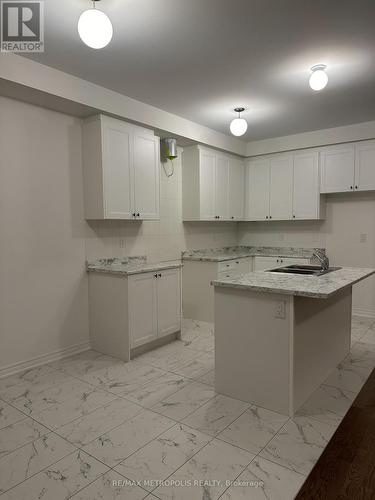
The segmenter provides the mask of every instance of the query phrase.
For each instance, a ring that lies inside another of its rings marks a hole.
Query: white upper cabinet
[[[355,179],[354,186],[355,190],[375,190],[375,141],[365,141],[356,144],[355,151]]]
[[[200,197],[200,217],[205,220],[209,220],[215,218],[215,156],[213,153],[205,151],[199,151],[199,162],[200,166],[199,171]]]
[[[320,216],[320,207],[319,176],[319,153],[316,151],[306,151],[294,154],[293,187],[293,219],[318,219]]]
[[[245,166],[243,161],[238,159],[231,159],[229,165],[229,198],[228,202],[229,206],[229,216],[230,220],[243,220],[244,214],[244,204],[245,186],[244,182],[245,178]]]
[[[228,212],[229,206],[229,160],[226,156],[216,155],[215,183],[215,214],[218,218],[226,220],[230,217]]]
[[[287,220],[292,218],[293,188],[293,155],[281,155],[270,159],[270,211],[269,218],[279,220]]]
[[[270,159],[254,159],[247,162],[246,173],[246,208],[245,219],[255,221],[269,219],[270,207]]]
[[[270,220],[318,219],[322,216],[319,186],[319,167],[317,151],[305,151],[295,153],[266,156],[249,160],[247,165],[246,188],[246,219],[251,221]]]
[[[354,170],[355,148],[353,143],[323,148],[320,152],[321,176],[321,192],[324,193],[345,192],[354,190]]]
[[[341,145],[322,149],[320,153],[321,169],[321,193],[375,190],[375,140],[354,143]]]
[[[139,218],[151,220],[159,218],[159,203],[160,197],[159,188],[160,184],[159,179],[159,142],[150,131],[138,130],[137,128],[134,132],[134,211]]]
[[[87,119],[83,126],[83,159],[85,211],[85,219],[159,219],[159,139],[155,137],[153,131],[134,126],[122,121],[102,115]]]
[[[182,176],[183,208],[183,217],[184,221],[195,220],[213,221],[228,220],[243,220],[243,207],[244,166],[243,161],[201,146],[184,147],[183,155]]]
[[[102,160],[103,170],[104,198],[104,211],[108,218],[113,219],[128,219],[132,217],[133,200],[132,181],[133,171],[131,167],[132,163],[132,129],[124,123],[114,121],[110,121],[102,130],[103,136],[103,140],[102,144],[103,150]]]

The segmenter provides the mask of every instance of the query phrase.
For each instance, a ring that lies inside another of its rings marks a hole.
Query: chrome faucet
[[[315,249],[313,255],[315,257],[318,259],[321,265],[322,270],[326,271],[327,270],[329,269],[329,263],[330,265],[329,259],[325,253],[325,252],[319,249]]]

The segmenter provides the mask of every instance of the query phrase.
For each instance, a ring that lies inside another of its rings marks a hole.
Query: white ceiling
[[[88,0],[45,0],[46,34],[45,53],[28,55],[33,59],[212,128],[227,133],[234,107],[243,106],[248,108],[244,115],[250,124],[245,139],[249,141],[365,121],[375,120],[375,0],[102,0],[97,5],[110,16],[114,26],[114,39],[108,47],[98,52],[82,45],[77,32],[77,20],[82,11],[92,5]],[[318,63],[328,64],[329,83],[327,88],[318,94],[308,88],[309,67]]]

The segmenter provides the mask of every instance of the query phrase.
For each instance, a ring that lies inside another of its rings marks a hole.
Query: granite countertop
[[[275,257],[312,259],[315,248],[280,247],[262,247],[240,246],[236,246],[232,247],[227,247],[206,249],[186,251],[182,253],[182,260],[189,261],[198,261],[219,262],[234,259],[257,256],[268,257]],[[324,252],[326,249],[318,249]]]
[[[105,258],[99,259],[86,263],[87,272],[105,273],[121,275],[132,275],[147,272],[159,271],[182,267],[182,263],[176,261],[153,263],[148,263],[146,256],[134,256],[136,257],[114,258]]]
[[[249,273],[233,279],[228,278],[212,281],[212,285],[220,287],[226,287],[259,292],[275,293],[316,298],[322,299],[330,297],[336,293],[362,280],[371,275],[375,274],[375,269],[367,268],[343,268],[321,276],[306,276],[274,273],[265,271],[258,271]]]

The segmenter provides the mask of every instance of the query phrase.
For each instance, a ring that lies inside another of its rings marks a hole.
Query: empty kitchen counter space
[[[246,401],[286,415],[292,416],[325,379],[340,361],[349,353],[350,345],[352,306],[352,285],[375,273],[375,269],[342,268],[321,276],[306,276],[257,271],[235,278],[213,280],[215,300],[215,387],[219,393]]]
[[[144,256],[122,258],[100,259],[87,263],[87,270],[89,274],[89,303],[90,325],[90,339],[92,347],[99,352],[113,356],[128,362],[135,355],[174,339],[180,335],[181,327],[181,270],[182,264],[178,262],[149,263]]]
[[[183,273],[183,305],[184,317],[207,322],[214,322],[214,291],[211,285],[211,281],[223,278],[235,278],[241,275],[246,274],[254,270],[272,269],[281,265],[300,264],[310,264],[313,259],[313,254],[315,249],[286,247],[267,247],[233,246],[228,247],[193,250],[182,252],[182,259],[184,264]]]

